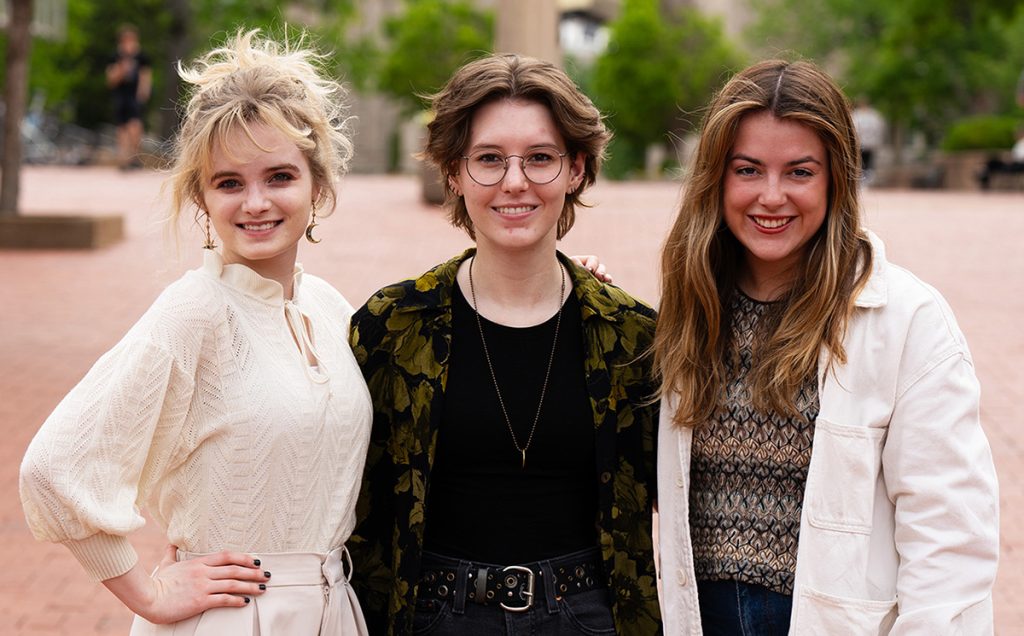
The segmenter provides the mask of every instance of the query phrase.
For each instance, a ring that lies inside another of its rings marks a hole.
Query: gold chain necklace
[[[560,301],[556,321],[554,337],[536,413],[525,445],[521,447],[512,426],[498,383],[484,335],[481,319],[477,307],[473,277],[473,265],[475,261],[475,256],[469,263],[469,281],[473,308],[487,365],[495,388],[501,410],[503,414],[515,447],[522,455],[522,468],[525,469],[526,453],[531,443],[537,426],[548,384],[557,343],[561,317],[565,298],[565,274],[564,267],[559,263],[561,278]]]

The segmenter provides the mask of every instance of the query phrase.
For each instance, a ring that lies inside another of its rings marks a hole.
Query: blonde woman
[[[179,72],[191,89],[180,134],[172,180],[175,216],[194,211],[206,234],[204,264],[169,286],[123,339],[102,357],[45,422],[28,449],[21,470],[21,494],[29,525],[38,538],[65,544],[93,578],[100,581],[136,614],[132,634],[268,634],[286,636],[366,633],[359,607],[346,582],[352,567],[343,546],[356,522],[354,508],[368,440],[371,411],[369,395],[347,342],[350,303],[324,281],[303,272],[296,259],[299,242],[335,204],[335,181],[347,165],[352,147],[342,128],[341,87],[319,75],[313,51],[272,42],[248,31]],[[139,562],[129,535],[144,523],[137,504],[145,508],[173,544],[157,567]]]
[[[998,494],[991,452],[979,422],[979,389],[969,349],[949,307],[936,290],[887,260],[881,242],[861,227],[858,146],[847,100],[831,78],[810,63],[766,61],[742,71],[727,83],[707,110],[694,167],[662,257],[662,300],[655,344],[656,360],[663,379],[658,462],[663,609],[668,634],[985,634],[993,631],[991,595],[998,555]]]

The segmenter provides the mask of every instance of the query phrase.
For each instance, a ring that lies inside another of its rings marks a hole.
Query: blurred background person
[[[131,25],[124,25],[118,31],[116,51],[106,69],[106,78],[113,100],[114,119],[117,129],[118,164],[123,169],[142,168],[139,152],[144,131],[143,120],[143,110],[150,97],[152,82],[151,61],[141,48],[137,29]]]
[[[852,113],[853,123],[856,130],[860,146],[861,166],[864,182],[869,185],[874,182],[876,174],[876,165],[880,149],[884,146],[886,127],[885,120],[879,111],[872,106],[867,97],[860,97]]]
[[[1016,130],[1016,141],[1007,158],[995,157],[990,158],[978,176],[979,184],[982,190],[986,190],[990,188],[992,176],[999,174],[1024,174],[1024,124],[1020,124]]]

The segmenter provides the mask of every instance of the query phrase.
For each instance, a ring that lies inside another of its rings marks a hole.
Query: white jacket
[[[859,297],[843,343],[849,360],[828,373],[825,355],[819,365],[820,412],[816,422],[801,519],[790,635],[960,634],[974,636],[993,633],[992,589],[998,562],[998,489],[990,447],[979,423],[979,387],[967,345],[949,307],[937,291],[903,269],[886,263],[881,242],[875,241],[873,273]],[[662,403],[658,457],[659,524],[663,614],[666,635],[701,635],[701,629],[689,528],[689,477],[691,430],[671,425],[676,396],[667,396]]]

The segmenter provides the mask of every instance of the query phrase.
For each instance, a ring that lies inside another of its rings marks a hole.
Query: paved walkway
[[[17,470],[28,441],[49,412],[103,351],[113,345],[166,284],[200,262],[200,235],[190,227],[182,232],[178,249],[164,238],[159,176],[144,172],[124,174],[112,170],[33,167],[23,173],[23,207],[27,212],[124,213],[128,239],[117,245],[100,251],[0,251],[0,407],[0,618],[0,635],[126,634],[131,616],[101,585],[88,579],[64,547],[35,542],[25,526],[17,492]],[[1002,561],[995,599],[999,634],[1024,633],[1024,607],[1017,598],[1024,587],[1024,522],[1024,479],[1024,434],[1019,413],[1024,402],[1024,332],[1019,325],[1024,312],[1024,195],[1010,194],[873,191],[866,195],[869,225],[887,241],[889,257],[936,286],[951,303],[972,346],[984,392],[981,413],[994,450],[1002,488]],[[469,240],[446,224],[442,212],[419,202],[417,183],[408,177],[350,176],[340,190],[341,209],[319,227],[322,244],[301,246],[300,258],[308,268],[337,286],[356,306],[382,284],[413,275],[460,250]],[[653,301],[657,296],[657,256],[679,192],[672,183],[602,184],[588,198],[601,204],[583,212],[562,248],[571,253],[598,252],[624,288]],[[150,526],[134,538],[146,565],[154,565],[163,542]]]

